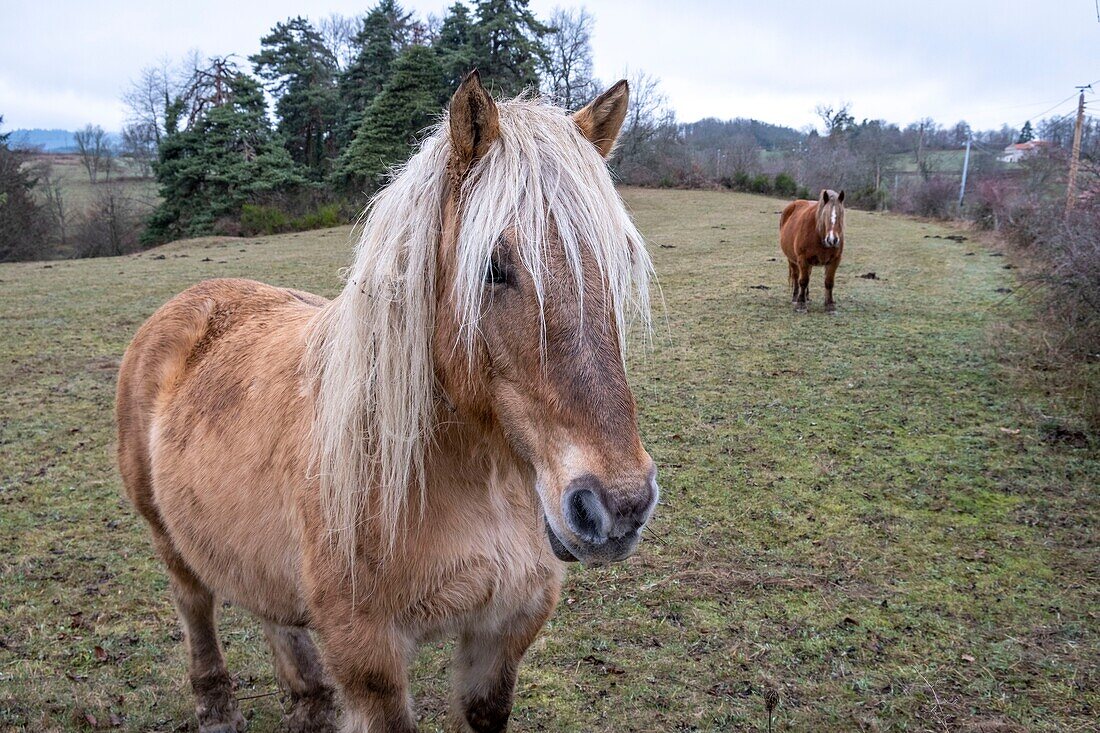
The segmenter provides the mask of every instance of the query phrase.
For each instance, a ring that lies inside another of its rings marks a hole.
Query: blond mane
[[[313,466],[319,478],[322,512],[336,551],[350,563],[356,548],[356,526],[369,521],[390,549],[398,535],[411,491],[425,491],[425,450],[434,430],[436,400],[432,343],[436,312],[437,259],[451,146],[446,117],[369,204],[344,291],[320,312],[311,327],[306,370],[314,388]],[[597,266],[619,329],[619,344],[625,358],[628,328],[639,321],[648,333],[651,261],[600,156],[564,110],[533,100],[521,99],[499,103],[500,136],[464,181],[451,304],[462,326],[457,345],[473,352],[484,295],[484,273],[495,245],[506,228],[513,233],[519,261],[530,272],[541,309],[546,291],[548,247],[561,247],[580,290],[585,286],[581,264],[582,251],[590,254]]]

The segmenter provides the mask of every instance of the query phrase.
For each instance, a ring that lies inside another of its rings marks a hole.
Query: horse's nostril
[[[587,487],[574,490],[568,497],[566,504],[566,519],[569,526],[577,535],[588,541],[603,541],[607,536],[609,518],[606,510],[596,493]]]

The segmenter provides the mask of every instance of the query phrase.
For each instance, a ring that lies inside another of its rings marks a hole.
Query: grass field
[[[557,615],[534,645],[520,674],[512,726],[515,731],[764,731],[767,726],[762,691],[778,690],[775,731],[1094,731],[1100,713],[1096,519],[1100,464],[1096,443],[1040,429],[1041,401],[1010,390],[988,337],[995,323],[1023,313],[1003,291],[1016,286],[1003,258],[939,225],[850,211],[846,257],[837,278],[838,315],[822,313],[821,272],[814,273],[809,314],[792,313],[776,241],[779,200],[725,193],[627,190],[624,194],[650,244],[667,304],[653,349],[630,360],[643,435],[660,468],[664,500],[637,557],[612,569],[570,569]],[[245,276],[333,295],[349,253],[347,228],[248,240],[202,238],[126,258],[0,265],[0,730],[193,730],[180,633],[144,527],[122,498],[113,460],[112,394],[119,357],[138,324],[168,297],[203,277]],[[220,627],[252,731],[276,730],[281,706],[259,626],[243,612],[226,608]],[[423,731],[438,729],[445,708],[447,645],[427,648],[413,673]]]
[[[64,203],[74,212],[81,211],[94,201],[97,191],[112,181],[122,188],[126,195],[133,199],[137,205],[150,209],[157,203],[157,188],[155,180],[151,178],[140,178],[137,169],[129,164],[126,159],[118,158],[113,161],[114,166],[109,181],[100,174],[100,178],[94,185],[90,180],[79,156],[74,154],[37,155],[30,161],[30,165],[49,165],[52,177],[61,183]]]

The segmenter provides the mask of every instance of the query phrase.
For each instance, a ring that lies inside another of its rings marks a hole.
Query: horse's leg
[[[276,675],[280,688],[290,699],[291,707],[286,716],[285,729],[289,733],[329,733],[336,731],[336,707],[334,703],[334,692],[324,679],[324,670],[320,657],[307,629],[284,626],[264,621],[263,629],[273,653]]]
[[[460,636],[455,658],[455,687],[450,720],[451,730],[479,733],[500,733],[506,730],[512,707],[518,668],[523,655],[549,617],[557,600],[557,583],[542,589],[542,602],[493,625],[478,624],[467,628]]]
[[[322,610],[323,617],[316,619],[321,637],[325,667],[340,690],[344,709],[340,730],[344,733],[416,733],[416,724],[408,688],[407,669],[415,644],[384,621],[372,621],[353,607],[348,598]]]
[[[798,267],[796,263],[788,260],[789,270],[789,276],[788,281],[792,296],[792,304],[797,302],[798,298]]]
[[[238,709],[216,632],[216,599],[209,589],[198,579],[174,549],[169,538],[154,529],[154,535],[159,553],[166,563],[173,597],[183,627],[185,639],[189,652],[189,671],[192,688],[196,698],[196,710],[200,733],[233,733],[244,730],[245,721]]]
[[[807,307],[808,297],[808,288],[812,267],[807,261],[800,261],[799,266],[798,295],[796,301],[796,310],[801,311],[805,311]]]
[[[835,259],[826,266],[824,284],[826,293],[825,306],[825,310],[830,312],[835,311],[835,303],[833,297],[833,290],[835,275],[837,269],[839,265],[839,260]]]

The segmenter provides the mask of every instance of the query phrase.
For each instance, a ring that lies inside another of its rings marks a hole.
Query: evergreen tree
[[[1017,144],[1020,144],[1032,141],[1035,137],[1033,128],[1030,121],[1026,121],[1018,136]]]
[[[410,46],[402,52],[393,65],[393,74],[380,93],[373,99],[353,140],[342,156],[339,175],[346,185],[371,189],[380,185],[387,170],[406,159],[417,140],[417,135],[435,121],[447,99],[449,92],[444,72],[435,51],[423,46]]]
[[[207,69],[197,70],[185,92],[170,105],[167,129],[154,167],[162,201],[153,214],[144,237],[149,242],[211,233],[218,218],[238,216],[244,204],[261,196],[290,190],[304,183],[285,147],[269,127],[263,92],[258,83],[224,60],[215,59]]]
[[[472,28],[472,61],[492,91],[507,96],[513,96],[527,89],[538,89],[540,85],[539,69],[546,61],[548,53],[542,39],[551,29],[538,21],[528,7],[528,0],[478,0],[476,4],[477,21]]]
[[[438,37],[433,45],[448,83],[448,87],[452,93],[465,77],[475,66],[475,53],[472,46],[473,34],[473,20],[467,6],[461,2],[456,2],[450,8],[441,25]]]
[[[365,110],[384,87],[392,72],[392,68],[400,52],[407,44],[411,13],[407,12],[394,0],[381,0],[365,17],[359,30],[353,40],[353,47],[358,49],[354,60],[340,77],[339,84],[340,96],[343,106],[343,114],[341,134],[345,144],[361,124]]]
[[[323,177],[329,159],[335,155],[335,130],[339,108],[339,102],[336,84],[337,64],[319,32],[304,18],[298,17],[276,25],[270,34],[261,39],[261,52],[250,57],[257,75],[268,82],[267,89],[275,99],[275,110],[279,120],[278,131],[282,136],[293,159],[309,169],[314,178]]]
[[[0,137],[0,261],[9,261],[42,258],[45,253],[47,217],[42,211],[32,194],[36,181],[24,166],[26,155],[9,147],[10,133],[2,133]],[[0,115],[0,125],[4,121]]]

